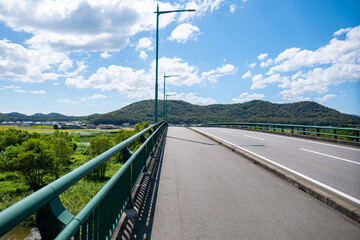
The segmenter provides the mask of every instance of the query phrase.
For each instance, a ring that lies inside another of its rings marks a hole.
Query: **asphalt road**
[[[205,132],[229,142],[246,151],[257,154],[265,160],[273,162],[303,175],[302,177],[306,177],[330,191],[355,203],[360,205],[360,148],[345,146],[337,144],[328,143],[278,135],[244,130],[219,128],[198,128],[196,129]]]
[[[199,134],[185,128],[169,128],[161,171],[156,181],[158,188],[156,202],[152,210],[154,214],[150,224],[152,230],[145,235],[136,235],[138,239],[246,239],[357,239],[360,235],[360,225],[352,221],[261,168],[244,159],[237,154]]]

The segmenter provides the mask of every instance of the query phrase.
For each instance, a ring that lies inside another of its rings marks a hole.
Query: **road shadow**
[[[136,201],[135,205],[139,210],[138,220],[136,225],[135,230],[131,239],[139,239],[144,240],[151,239],[152,230],[157,199],[158,192],[162,166],[167,136],[167,131],[163,142],[159,150],[156,154],[155,159],[152,166],[151,165],[150,173],[147,178],[149,182],[147,188],[142,190],[141,194]]]
[[[152,156],[148,164],[147,169],[142,175],[133,194],[134,206],[131,208],[126,209],[121,219],[117,230],[115,230],[116,234],[110,239],[115,240],[146,239],[151,239],[151,235],[158,192],[160,178],[166,142],[167,130],[163,137],[163,141],[162,142]]]
[[[219,145],[217,144],[207,143],[196,141],[191,140],[187,139],[179,138],[177,137],[167,136],[167,138],[178,140],[190,142],[199,144],[208,145]]]

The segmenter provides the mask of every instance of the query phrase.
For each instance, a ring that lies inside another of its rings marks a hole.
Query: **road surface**
[[[278,164],[311,179],[315,182],[321,183],[330,191],[360,205],[360,148],[352,147],[329,143],[266,133],[234,129],[220,128],[196,128],[199,130],[224,140],[233,144],[239,148],[258,155],[264,159]]]
[[[164,155],[161,172],[157,178],[152,180],[158,185],[157,196],[151,198],[154,203],[149,211],[154,213],[154,217],[148,217],[143,215],[142,219],[150,229],[145,232],[137,231],[134,236],[138,239],[282,239],[357,239],[360,235],[360,225],[354,222],[303,192],[298,190],[282,180],[233,152],[209,139],[189,129],[175,127],[168,130]]]

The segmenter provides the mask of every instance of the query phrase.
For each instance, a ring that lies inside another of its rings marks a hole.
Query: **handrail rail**
[[[259,123],[237,122],[224,122],[220,123],[212,123],[199,125],[203,127],[210,126],[236,127],[253,128],[259,128],[263,130],[271,130],[275,131],[277,130],[281,130],[281,132],[288,131],[292,133],[296,132],[304,135],[309,134],[315,134],[317,137],[322,136],[332,136],[334,140],[339,137],[343,137],[351,139],[356,142],[359,142],[360,137],[359,136],[360,129],[358,128],[333,127],[323,126],[300,125],[292,124],[265,123]],[[353,132],[353,135],[345,134],[339,134],[338,131],[342,131]],[[321,130],[333,130],[330,132],[321,132]],[[311,131],[311,129],[315,129],[317,131]]]
[[[163,121],[154,124],[110,149],[62,177],[39,190],[4,210],[0,214],[0,236],[2,236],[22,221],[35,212],[57,199],[59,195],[113,156],[121,151],[128,151],[129,157],[125,163],[118,171],[105,185],[96,195],[80,212],[77,216],[69,220],[67,226],[64,230],[71,228],[77,222],[83,223],[89,215],[89,210],[93,211],[106,196],[116,183],[118,188],[126,192],[121,197],[122,202],[117,203],[120,207],[117,213],[120,216],[127,204],[132,202],[131,193],[141,173],[146,166],[147,160],[154,148],[156,143],[167,127],[167,123]],[[127,147],[137,139],[146,139],[134,154]],[[119,178],[125,175],[130,175],[124,180]],[[143,135],[148,132],[150,136],[147,138]],[[100,231],[109,233],[109,229]],[[123,184],[118,185],[121,179]],[[92,223],[93,228],[96,224]],[[115,222],[111,220],[112,225]],[[103,235],[108,237],[108,234]],[[120,219],[119,217],[116,222]],[[61,237],[60,239],[65,239]]]

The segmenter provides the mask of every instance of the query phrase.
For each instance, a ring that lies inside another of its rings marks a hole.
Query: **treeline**
[[[0,113],[0,122],[6,122],[13,121],[11,122],[24,121],[31,121],[35,122],[40,121],[40,122],[53,121],[81,121],[87,118],[85,117],[87,116],[81,117],[67,116],[59,114],[54,113],[52,114],[35,114],[30,116],[18,113],[10,113],[8,114]]]
[[[175,124],[194,124],[224,122],[253,122],[293,124],[315,125],[326,126],[349,127],[356,127],[360,126],[360,117],[341,113],[333,109],[321,105],[315,102],[306,101],[302,102],[282,104],[277,104],[258,100],[237,104],[218,104],[203,106],[191,104],[183,101],[168,100],[168,122]],[[0,121],[9,121],[9,119],[21,121],[29,120],[36,121],[54,120],[61,121],[66,121],[83,120],[96,125],[101,124],[110,124],[121,125],[125,123],[135,124],[143,121],[154,122],[154,100],[145,100],[133,103],[118,110],[104,114],[97,114],[84,117],[69,117],[58,114],[45,115],[37,114],[29,116],[18,114],[0,114]],[[158,100],[158,116],[161,121],[163,118],[163,100]]]
[[[295,103],[281,104],[276,104],[264,101],[256,100],[249,102],[238,104],[217,104],[205,106],[195,105],[182,101],[172,100],[168,100],[168,122],[174,124],[194,124],[224,122],[246,122],[273,123],[294,124],[347,127],[356,127],[360,126],[360,117],[341,113],[333,109],[321,105],[317,103],[308,101]],[[143,100],[129,105],[119,110],[87,118],[91,123],[98,124],[102,123],[119,125],[127,122],[133,124],[139,121],[143,121],[154,122],[154,100]],[[163,119],[163,101],[159,101],[159,120]]]

